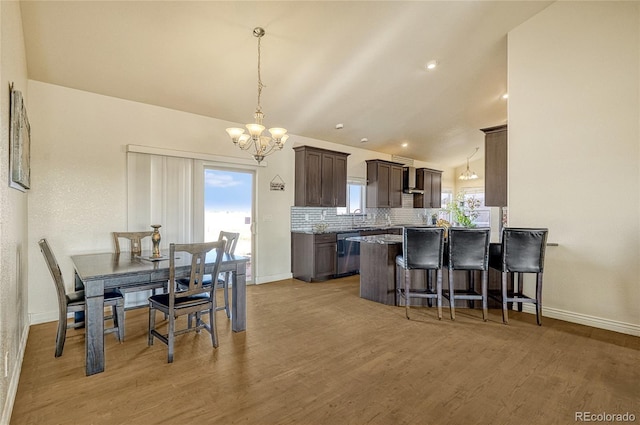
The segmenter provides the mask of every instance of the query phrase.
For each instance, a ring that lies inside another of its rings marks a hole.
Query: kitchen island
[[[395,284],[396,278],[395,258],[402,253],[402,243],[403,239],[402,235],[382,234],[378,235],[363,236],[348,238],[347,240],[360,243],[360,297],[373,301],[389,305],[397,305],[398,303]]]

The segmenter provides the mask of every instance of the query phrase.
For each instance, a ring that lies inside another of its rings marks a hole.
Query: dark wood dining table
[[[162,252],[163,256],[160,260],[150,258],[151,252],[144,252],[140,255],[132,255],[126,251],[119,254],[109,253],[97,253],[71,256],[75,271],[76,289],[80,286],[84,288],[86,298],[85,321],[85,363],[87,376],[103,372],[105,368],[104,323],[104,292],[109,289],[122,288],[131,290],[155,282],[169,279],[169,267],[168,252]],[[232,278],[231,320],[233,332],[241,332],[246,330],[246,267],[249,257],[225,253],[220,265],[220,272],[231,272]],[[176,278],[189,277],[190,259],[181,253],[182,257],[176,259]],[[215,250],[207,256],[206,272],[211,273],[216,256]]]

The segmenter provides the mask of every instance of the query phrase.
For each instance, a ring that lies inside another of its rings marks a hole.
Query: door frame
[[[193,197],[194,206],[193,213],[193,241],[204,242],[204,172],[208,169],[246,173],[252,175],[251,213],[252,217],[251,230],[251,278],[247,280],[246,284],[255,284],[256,280],[258,257],[256,250],[258,234],[257,229],[257,201],[258,168],[254,166],[242,164],[233,164],[225,162],[220,162],[200,160],[194,160],[193,186],[194,190]]]

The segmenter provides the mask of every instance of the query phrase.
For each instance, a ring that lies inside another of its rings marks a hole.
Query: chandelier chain
[[[258,87],[257,106],[257,110],[258,112],[262,112],[261,107],[261,95],[262,89],[266,86],[262,83],[261,76],[261,36],[259,36],[258,39],[258,60],[257,64],[258,64],[257,70],[258,80]]]

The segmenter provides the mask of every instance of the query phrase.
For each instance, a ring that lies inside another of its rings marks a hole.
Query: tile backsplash
[[[291,207],[291,231],[313,231],[313,227],[318,224],[327,226],[328,231],[335,230],[339,230],[366,225],[374,225],[427,224],[430,220],[431,213],[438,213],[441,209],[425,209],[413,208],[413,195],[407,194],[402,194],[402,208],[365,208],[364,215],[338,215],[335,208],[326,207],[322,208],[310,207]]]

